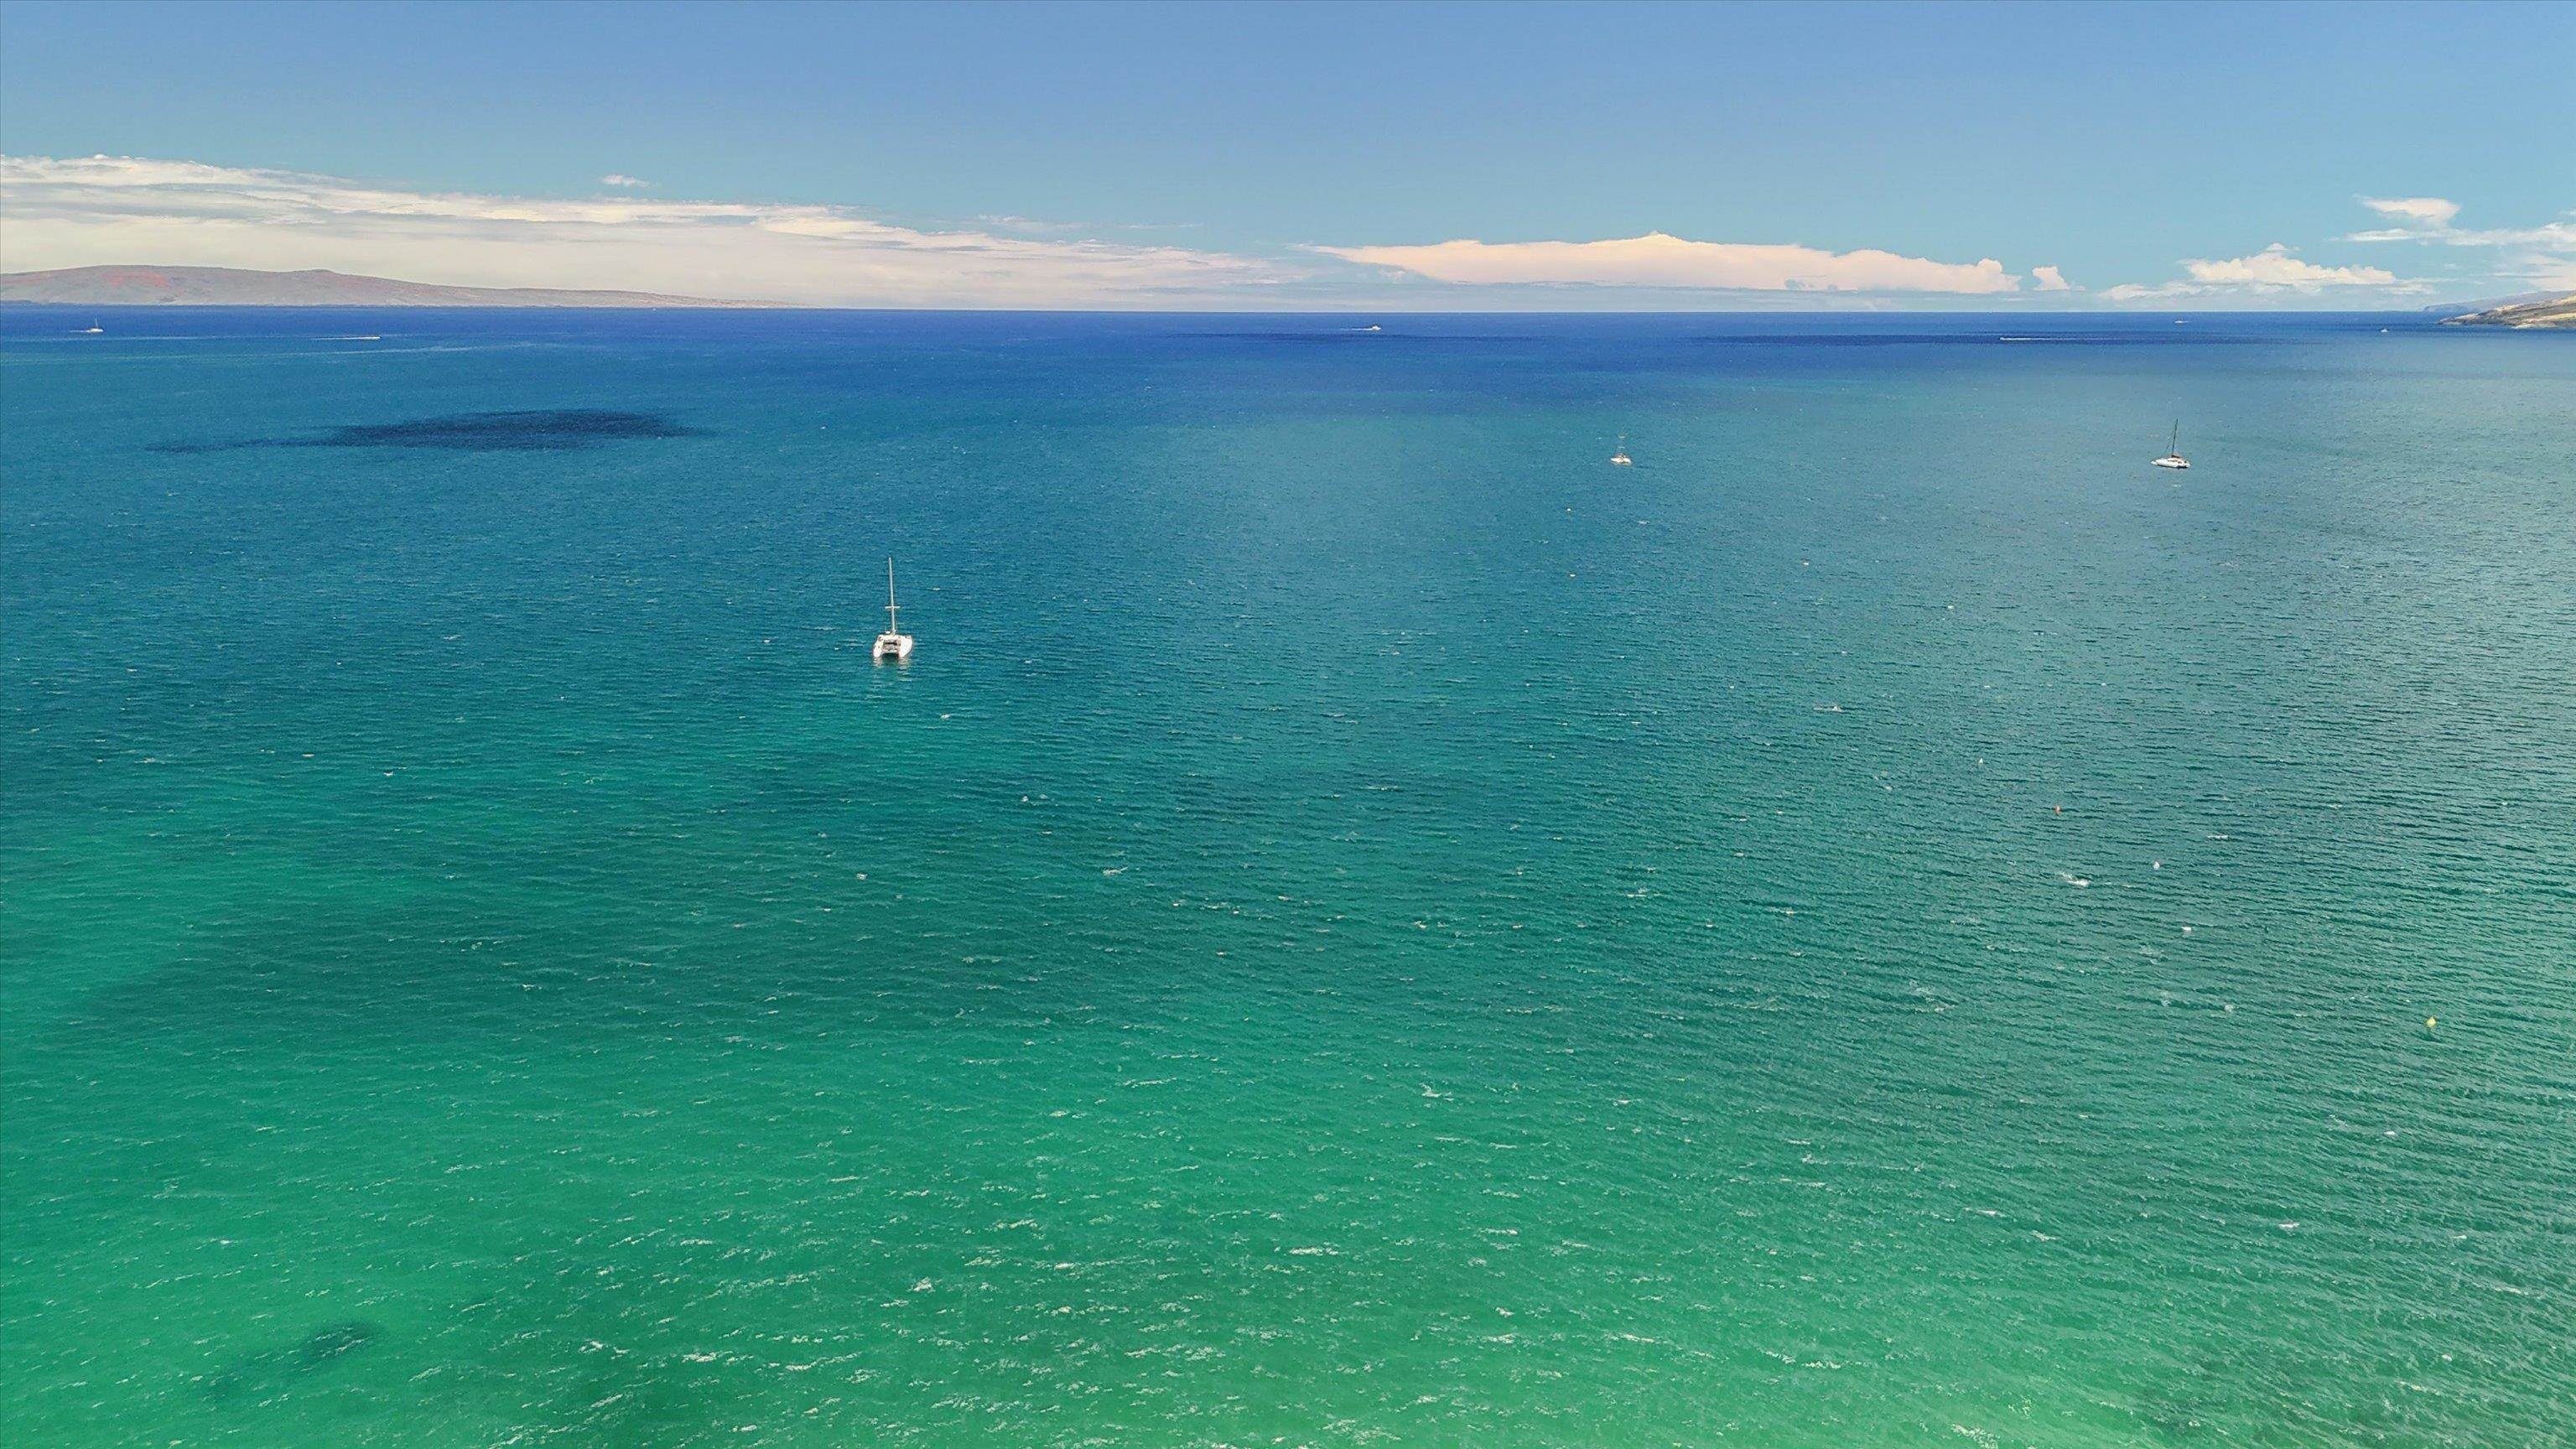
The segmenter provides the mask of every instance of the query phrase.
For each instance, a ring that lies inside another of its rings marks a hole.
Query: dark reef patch
[[[299,1377],[321,1371],[347,1355],[373,1343],[383,1332],[377,1324],[363,1320],[349,1320],[326,1325],[309,1334],[295,1346],[259,1352],[202,1381],[207,1397],[222,1401],[242,1394],[270,1392]]]
[[[352,1320],[328,1325],[312,1333],[298,1346],[295,1356],[298,1367],[308,1370],[316,1368],[370,1343],[380,1334],[376,1325],[363,1320]]]
[[[251,440],[180,442],[165,442],[146,445],[147,450],[156,453],[186,455],[216,453],[263,447],[293,445],[287,440]]]
[[[465,413],[387,423],[342,425],[313,437],[157,444],[152,451],[180,454],[208,453],[260,447],[390,447],[477,451],[566,451],[622,441],[687,437],[699,434],[664,414],[598,409],[554,409]]]
[[[590,409],[560,409],[469,413],[391,423],[342,426],[308,442],[313,446],[350,447],[378,446],[476,450],[549,451],[586,447],[614,441],[692,436],[692,431],[660,414]]]

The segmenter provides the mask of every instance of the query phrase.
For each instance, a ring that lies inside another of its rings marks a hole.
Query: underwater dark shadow
[[[471,451],[568,451],[624,441],[703,436],[666,414],[597,409],[558,409],[464,413],[386,423],[343,425],[306,437],[158,443],[150,451],[175,454],[197,454],[269,447],[387,447]]]

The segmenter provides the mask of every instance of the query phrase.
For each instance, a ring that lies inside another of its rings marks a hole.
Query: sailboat
[[[1633,461],[1626,451],[1624,443],[1624,434],[1621,434],[1615,450],[1609,461],[1614,465],[1624,467],[1633,465]]]
[[[895,590],[893,559],[888,559],[889,627],[875,639],[873,658],[878,661],[890,659],[900,662],[908,660],[914,646],[914,637],[899,631]]]
[[[103,334],[103,328],[94,320],[91,325],[84,329],[79,329],[77,335],[96,335]]]
[[[2187,470],[2192,466],[2178,451],[2178,420],[2174,426],[2167,455],[2154,459],[2151,465],[2163,468],[2179,470]]]

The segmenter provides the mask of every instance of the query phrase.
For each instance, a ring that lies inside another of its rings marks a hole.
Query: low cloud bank
[[[1551,241],[1491,243],[1479,240],[1457,240],[1425,245],[1318,247],[1313,250],[1348,261],[1456,285],[1516,285],[1608,286],[1755,291],[1884,291],[1983,295],[2016,292],[2022,280],[1991,258],[1971,264],[1941,262],[1870,249],[1839,253],[1805,246],[1692,241],[1657,232],[1633,238],[1580,242]]]
[[[2185,279],[2155,285],[2127,284],[2106,289],[2101,295],[2108,301],[2122,302],[2176,299],[2277,296],[2284,294],[2314,295],[2338,288],[2373,288],[2396,292],[2425,291],[2425,284],[2403,280],[2385,269],[2363,266],[2330,267],[2303,261],[2285,244],[2275,243],[2255,254],[2229,259],[2185,259]]]

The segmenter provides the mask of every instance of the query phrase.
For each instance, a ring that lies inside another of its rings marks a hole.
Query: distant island
[[[626,291],[450,286],[340,273],[328,270],[272,271],[212,267],[120,265],[0,274],[0,303],[82,306],[175,305],[293,307],[657,308],[752,308],[778,305]]]
[[[2553,294],[2538,294],[2508,299],[2481,307],[2477,310],[2444,318],[2443,325],[2495,326],[2520,329],[2576,330],[2576,292]]]

